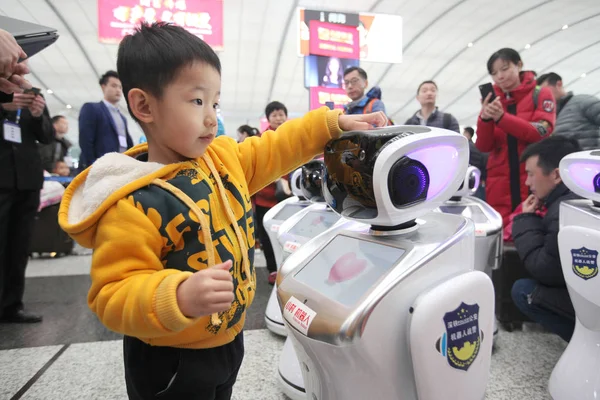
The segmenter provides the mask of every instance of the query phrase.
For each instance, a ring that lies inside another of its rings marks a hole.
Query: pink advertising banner
[[[359,59],[360,55],[360,51],[358,31],[356,27],[311,20],[310,23],[310,31],[309,48],[310,54],[333,57],[353,59]]]
[[[309,104],[310,111],[326,105],[327,102],[332,102],[335,108],[343,109],[344,105],[351,101],[346,94],[345,90],[336,88],[314,87],[309,88],[310,94],[310,106]]]
[[[217,51],[223,49],[223,0],[98,0],[98,29],[99,41],[103,43],[119,43],[124,36],[133,32],[135,28],[141,21],[152,22],[158,21],[171,22],[184,28],[193,34],[201,38]]]

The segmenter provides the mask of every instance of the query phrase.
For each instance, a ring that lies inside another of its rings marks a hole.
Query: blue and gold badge
[[[445,357],[452,368],[467,371],[477,357],[483,338],[483,333],[479,328],[479,304],[468,305],[462,302],[458,308],[445,314],[443,319],[445,325],[446,331],[437,342],[436,347],[439,352]]]
[[[571,249],[572,259],[572,267],[575,274],[579,277],[585,280],[588,280],[598,275],[598,264],[597,266],[598,251],[592,250],[582,247],[583,248],[575,249]]]

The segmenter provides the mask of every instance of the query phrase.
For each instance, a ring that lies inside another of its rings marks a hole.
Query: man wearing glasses
[[[365,114],[380,111],[386,112],[384,104],[381,99],[381,89],[378,87],[374,87],[365,94],[368,84],[367,74],[361,67],[350,67],[344,71],[344,87],[348,96],[352,100],[344,108],[346,114]]]

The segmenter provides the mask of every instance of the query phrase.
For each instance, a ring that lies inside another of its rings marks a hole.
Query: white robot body
[[[294,196],[280,202],[270,209],[265,215],[263,219],[263,225],[269,237],[277,265],[278,270],[281,267],[283,258],[283,250],[278,240],[278,236],[280,227],[288,218],[312,204],[310,201],[300,199],[299,197]]]
[[[503,243],[503,224],[501,215],[488,204],[484,201],[471,196],[477,191],[480,181],[480,172],[478,168],[469,166],[463,183],[456,194],[435,211],[463,216],[473,221],[475,225],[475,269],[486,273],[491,278],[492,270],[498,269],[502,263]]]
[[[598,277],[598,256],[600,249],[600,210],[597,203],[600,199],[600,151],[587,151],[567,155],[559,165],[562,180],[573,192],[589,199],[563,201],[560,206],[560,227],[558,238],[561,265],[571,300],[576,313],[575,329],[570,342],[554,369],[549,382],[549,392],[554,400],[568,400],[572,399],[585,400],[596,399],[600,388],[600,277]]]
[[[288,257],[278,275],[278,299],[299,363],[286,369],[280,365],[280,381],[301,388],[285,376],[297,377],[299,367],[304,383],[304,398],[312,400],[367,399],[438,400],[450,396],[464,400],[480,400],[485,396],[491,358],[494,306],[493,286],[487,274],[474,270],[475,231],[473,222],[463,217],[431,211],[442,205],[457,191],[467,171],[468,144],[462,136],[437,128],[396,126],[375,131],[351,133],[329,143],[325,149],[326,173],[322,192],[329,206],[349,220],[306,243]],[[284,356],[291,353],[287,344]]]
[[[335,213],[324,203],[312,203],[312,204],[297,212],[283,222],[278,229],[278,236],[277,245],[282,253],[282,265],[290,254],[294,252],[311,239],[321,234],[327,230],[336,227],[339,223],[344,221],[339,215]],[[268,329],[274,333],[281,336],[287,336],[287,331],[285,327],[281,311],[277,297],[277,285],[275,285],[270,296],[265,313],[265,322]]]
[[[492,283],[485,274],[473,271],[474,230],[471,222],[459,217],[432,212],[420,222],[418,230],[401,236],[377,238],[377,246],[385,243],[402,255],[392,262],[382,278],[366,273],[365,286],[352,291],[351,297],[360,299],[351,307],[325,297],[318,291],[331,273],[330,269],[318,264],[305,274],[315,281],[303,282],[283,277],[278,293],[285,307],[284,315],[300,364],[288,362],[283,368],[280,362],[280,379],[299,388],[298,382],[291,382],[301,368],[307,399],[338,399],[391,398],[398,399],[443,399],[450,389],[462,399],[481,399],[485,391],[492,349],[494,300]],[[473,321],[465,325],[465,331],[479,331],[478,341],[473,347],[477,353],[473,358],[468,346],[452,346],[470,356],[464,365],[449,360],[448,342],[452,343],[447,326],[444,316],[465,309],[477,308],[477,327]],[[323,235],[319,239],[324,248],[338,238],[355,238],[358,242],[370,242],[369,227],[364,224],[361,228]],[[308,328],[298,321],[297,308],[310,315],[312,319]],[[302,253],[311,251],[303,247],[289,258],[282,271],[288,268],[296,255],[306,260]],[[370,255],[390,253],[389,249],[374,246]],[[298,275],[304,268],[300,264],[288,276]],[[291,357],[290,351],[281,356]],[[357,246],[343,246],[353,250]]]

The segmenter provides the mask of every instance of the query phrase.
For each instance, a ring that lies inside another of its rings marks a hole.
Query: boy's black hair
[[[288,114],[288,111],[284,104],[280,102],[276,101],[273,101],[268,104],[265,109],[265,115],[268,121],[270,115],[275,111],[282,110],[285,114],[287,118]]]
[[[543,170],[544,174],[548,174],[558,167],[561,160],[563,158],[567,155],[581,150],[579,143],[574,139],[562,136],[551,136],[538,142],[530,145],[524,150],[521,156],[521,162],[524,162],[531,157],[538,156],[538,161],[537,165]]]
[[[438,87],[436,83],[432,80],[427,80],[425,81],[424,81],[419,85],[417,90],[417,94],[419,94],[421,87],[425,84],[433,84],[437,91],[438,89]]]
[[[117,62],[117,68],[123,87],[123,93],[128,105],[129,111],[133,118],[137,120],[129,108],[128,94],[131,89],[138,88],[148,92],[157,98],[161,97],[166,86],[174,80],[181,68],[188,66],[196,62],[200,62],[212,67],[221,75],[221,63],[216,53],[206,42],[182,28],[165,22],[156,22],[151,24],[143,23],[138,27],[133,35],[126,36],[121,42],[119,46]]]
[[[350,67],[345,70],[343,75],[344,77],[353,72],[356,71],[358,72],[359,76],[365,80],[368,80],[367,74],[365,70],[359,67],[353,66],[351,67]]]
[[[464,131],[468,132],[470,135],[471,139],[473,138],[474,134],[475,133],[473,128],[469,126],[468,126],[464,128]]]
[[[119,79],[119,75],[116,71],[110,70],[100,77],[99,84],[102,86],[108,83],[109,79],[109,78],[113,77],[114,78]]]
[[[51,120],[52,124],[53,124],[64,118],[66,118],[65,116],[61,115],[55,115],[57,116],[53,116]]]
[[[560,81],[562,81],[562,77],[556,73],[552,72],[548,73],[546,73],[541,75],[537,80],[537,85],[542,85],[542,84],[547,82],[549,86],[556,86],[556,84]]]

